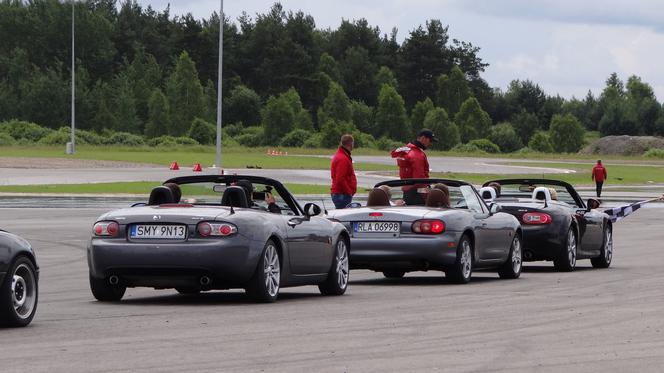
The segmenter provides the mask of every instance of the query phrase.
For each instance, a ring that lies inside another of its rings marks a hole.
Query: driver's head
[[[496,194],[496,198],[501,196],[501,186],[499,183],[495,182],[492,182],[487,185],[495,190]]]
[[[174,183],[170,182],[172,183],[168,183],[162,184],[165,186],[169,188],[174,198],[174,203],[179,203],[181,199],[181,194],[182,196],[181,190],[178,184]]]
[[[242,187],[244,190],[248,201],[252,201],[253,199],[253,190],[254,192],[253,184],[249,181],[245,179],[241,179],[236,181],[233,185],[236,186]]]

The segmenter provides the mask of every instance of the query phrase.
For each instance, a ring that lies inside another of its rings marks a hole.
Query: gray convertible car
[[[36,313],[38,298],[38,282],[39,272],[33,248],[26,240],[16,235],[0,229],[0,326],[20,327],[29,325]]]
[[[109,212],[103,215],[94,223],[93,234],[88,250],[90,286],[94,297],[101,301],[119,301],[128,287],[174,288],[181,293],[194,293],[215,289],[244,288],[256,301],[271,302],[276,300],[280,288],[301,285],[317,285],[323,295],[341,295],[346,291],[349,274],[348,256],[350,249],[349,235],[343,225],[320,216],[321,208],[311,202],[302,207],[280,182],[267,178],[252,176],[199,175],[171,179],[153,190],[148,203]]]
[[[493,204],[487,206],[472,185],[461,181],[438,179],[405,179],[378,183],[370,193],[366,206],[331,211],[329,217],[344,224],[351,234],[350,267],[356,269],[362,268],[382,272],[387,278],[398,278],[410,271],[442,270],[450,281],[456,283],[469,283],[473,269],[496,269],[501,278],[516,278],[520,276],[522,260],[520,224],[514,216],[500,212],[500,206]],[[418,201],[425,201],[424,205],[418,205]]]

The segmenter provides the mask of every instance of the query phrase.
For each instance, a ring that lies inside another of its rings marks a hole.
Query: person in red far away
[[[607,178],[607,172],[606,168],[602,165],[602,161],[598,159],[596,164],[592,170],[592,180],[594,180],[596,184],[596,194],[598,198],[601,197],[602,187],[604,182]]]
[[[437,139],[431,130],[424,128],[418,134],[416,140],[402,147],[396,149],[391,152],[392,158],[396,158],[399,169],[399,174],[401,179],[408,179],[429,178],[429,165],[427,157],[424,151],[430,147]],[[428,186],[425,184],[419,185],[406,186],[402,187],[404,200],[407,205],[424,205],[426,194],[417,191]]]
[[[340,145],[331,162],[331,176],[332,180],[331,189],[331,197],[334,204],[337,209],[343,209],[352,202],[352,198],[356,191],[357,185],[356,176],[353,168],[351,155],[354,145],[354,140],[351,134],[346,134],[341,137]]]

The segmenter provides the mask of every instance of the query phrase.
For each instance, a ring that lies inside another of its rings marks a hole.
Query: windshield
[[[221,206],[224,193],[229,186],[233,186],[233,183],[196,182],[177,184],[180,188],[181,194],[180,202],[195,205],[214,205]],[[256,182],[248,184],[250,188],[253,187],[253,193],[246,193],[247,189],[243,189],[250,208],[267,211],[278,211],[277,209],[269,208],[267,200],[268,196],[272,196],[276,205],[281,210],[281,214],[288,215],[297,215],[297,213],[284,199],[280,194],[277,189],[270,185]]]
[[[465,184],[460,185],[432,180],[432,183],[420,183],[412,185],[400,186],[394,186],[387,184],[381,185],[377,188],[384,190],[388,195],[390,205],[395,206],[421,206],[465,209],[469,209],[479,213],[485,213],[488,211],[484,202],[480,200],[473,187]],[[381,202],[378,198],[374,199],[370,194],[367,205],[371,205],[375,201]],[[382,194],[383,193],[371,191],[370,193]],[[430,195],[432,194],[438,194],[438,196]]]

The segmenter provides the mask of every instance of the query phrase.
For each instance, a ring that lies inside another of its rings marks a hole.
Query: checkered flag
[[[655,198],[657,199],[653,199],[637,202],[632,204],[626,205],[604,210],[605,213],[609,215],[611,221],[614,222],[618,221],[624,218],[640,208],[643,205],[649,202],[660,200],[660,198]]]

